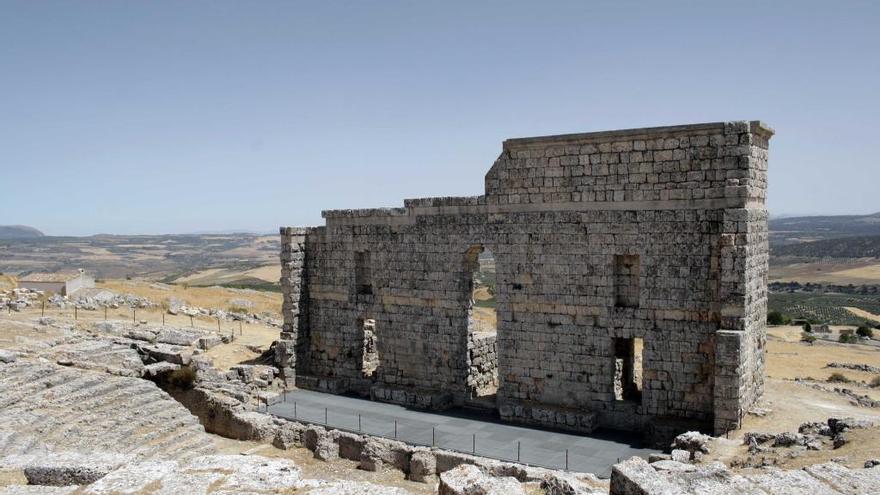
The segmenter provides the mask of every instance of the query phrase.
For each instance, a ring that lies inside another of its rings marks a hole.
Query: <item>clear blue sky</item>
[[[504,138],[720,120],[763,119],[778,131],[771,144],[770,213],[867,213],[880,210],[877,118],[880,114],[880,1],[593,2],[237,1],[4,1],[0,2],[0,224],[28,224],[55,235],[106,233],[172,233],[229,229],[273,231],[280,225],[319,225],[321,209],[397,206],[407,197],[474,195],[482,193],[483,179]]]

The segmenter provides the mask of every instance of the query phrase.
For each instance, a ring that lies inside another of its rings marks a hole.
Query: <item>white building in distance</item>
[[[79,269],[75,271],[68,271],[53,273],[32,273],[21,278],[18,283],[19,287],[34,290],[56,293],[65,296],[70,295],[79,290],[85,288],[91,288],[95,287],[95,282],[93,278],[85,274],[84,269]]]

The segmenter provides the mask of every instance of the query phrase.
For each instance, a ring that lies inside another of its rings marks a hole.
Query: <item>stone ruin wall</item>
[[[310,229],[282,228],[282,277],[285,325],[277,351],[280,367],[300,386],[336,392],[356,392],[381,400],[434,409],[463,404],[470,398],[468,314],[471,278],[466,255],[478,246],[493,251],[496,263],[498,410],[503,419],[583,431],[599,426],[637,430],[663,430],[665,423],[681,422],[719,432],[733,428],[762,392],[767,291],[767,214],[765,204],[768,141],[773,132],[760,122],[732,122],[508,140],[487,176],[484,197],[407,199],[403,208],[325,211],[326,226]],[[614,399],[615,339],[643,338],[643,388],[639,401]],[[363,320],[374,319],[380,365],[370,378],[362,373]]]

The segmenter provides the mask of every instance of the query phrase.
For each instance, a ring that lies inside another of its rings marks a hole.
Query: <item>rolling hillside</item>
[[[40,231],[32,227],[20,225],[13,225],[9,226],[0,226],[0,239],[27,239],[31,238],[44,237],[44,234]]]
[[[880,212],[868,215],[816,216],[794,217],[770,219],[769,224],[771,243],[778,245],[794,244],[806,241],[856,236],[880,236]]]

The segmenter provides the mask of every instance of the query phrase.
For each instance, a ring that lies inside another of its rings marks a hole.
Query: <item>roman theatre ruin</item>
[[[402,208],[323,211],[325,227],[281,228],[284,325],[275,358],[289,385],[339,394],[356,394],[377,400],[434,410],[463,406],[488,408],[506,421],[584,432],[600,427],[644,432],[649,438],[666,438],[695,427],[718,435],[738,427],[746,410],[762,395],[768,276],[768,214],[765,206],[768,143],[774,131],[759,121],[736,121],[505,140],[501,154],[486,175],[484,196],[407,199]],[[490,251],[494,260],[494,328],[475,326],[474,273]]]

